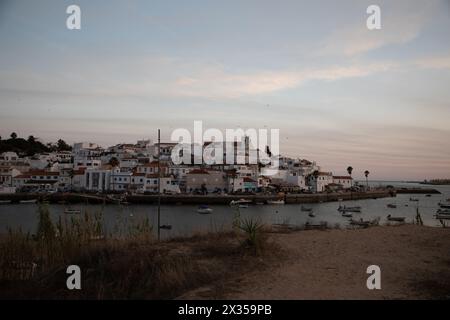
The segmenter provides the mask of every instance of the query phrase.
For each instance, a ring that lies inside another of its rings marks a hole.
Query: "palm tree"
[[[347,167],[347,171],[351,178],[352,175],[353,167],[349,166]],[[351,181],[351,184],[353,184],[353,181]],[[351,186],[352,188],[352,185]]]
[[[364,173],[364,174],[366,178],[366,182],[367,188],[369,187],[368,184],[368,176],[370,173],[367,169]]]

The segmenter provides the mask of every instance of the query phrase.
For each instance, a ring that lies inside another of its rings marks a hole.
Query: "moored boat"
[[[0,200],[0,204],[10,204],[11,202],[11,200]]]
[[[197,210],[198,213],[204,214],[208,214],[212,213],[213,209],[208,207],[209,206],[203,205],[201,205]]]
[[[345,212],[345,210],[342,214],[343,217],[352,217],[353,215],[353,213],[351,212]]]
[[[20,200],[19,202],[22,204],[32,204],[37,203],[37,199],[32,199],[30,200]]]
[[[450,209],[450,203],[443,203],[439,202],[438,205],[441,207],[439,208]]]
[[[387,218],[388,222],[389,221],[404,222],[406,218],[404,217],[393,217],[390,215],[388,215]]]
[[[304,207],[302,204],[301,209],[301,211],[306,212],[311,212],[312,210],[312,208],[310,207]]]
[[[449,220],[450,220],[450,215],[448,214],[437,214],[435,215],[436,219]]]
[[[80,214],[81,212],[81,210],[77,209],[66,208],[64,211],[65,214]]]
[[[359,206],[349,207],[343,206],[339,206],[338,209],[339,212],[344,212],[342,213],[349,212],[361,212],[361,207]]]
[[[387,207],[390,208],[397,208],[397,205],[393,204],[388,204]]]
[[[371,223],[370,221],[364,221],[361,219],[359,220],[355,220],[351,219],[350,221],[350,225],[355,225],[364,227],[368,227]]]
[[[409,200],[412,201],[419,201],[419,199],[417,198],[413,198],[411,196]]]
[[[252,203],[252,200],[242,199],[238,199],[240,200],[232,200],[230,203],[230,205],[239,205],[248,204]]]
[[[314,212],[312,211],[310,211],[308,215],[310,217],[315,217],[316,216]]]
[[[436,213],[438,214],[449,215],[450,215],[450,209],[438,209]]]
[[[282,200],[267,200],[267,204],[270,204],[281,205],[285,204],[285,201],[281,199]]]

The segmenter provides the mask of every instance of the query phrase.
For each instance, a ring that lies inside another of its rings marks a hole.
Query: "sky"
[[[32,135],[48,142],[62,138],[70,143],[84,141],[97,142],[104,146],[146,138],[155,139],[160,127],[163,140],[168,141],[173,130],[183,128],[193,131],[194,120],[201,120],[205,129],[268,128],[280,129],[280,148],[282,154],[316,161],[324,170],[343,175],[350,164],[354,169],[354,177],[361,178],[367,169],[372,180],[417,180],[450,177],[450,0],[408,1],[349,0],[335,1],[240,0],[138,1],[96,0],[48,1],[0,0],[0,137],[7,138],[13,131],[23,138]],[[74,3],[81,8],[81,30],[68,30],[66,8]],[[375,4],[381,8],[381,30],[367,30],[367,6]]]

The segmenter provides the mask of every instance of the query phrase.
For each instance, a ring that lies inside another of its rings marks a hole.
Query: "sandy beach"
[[[285,258],[271,264],[263,270],[252,270],[248,274],[233,282],[234,288],[229,287],[224,298],[229,299],[450,299],[450,229],[425,227],[413,225],[403,225],[401,226],[382,226],[359,230],[298,231],[285,234],[272,234],[271,239],[283,248]],[[368,290],[366,286],[366,267],[374,264],[381,267],[381,290]],[[184,294],[181,298],[208,298],[208,287]]]

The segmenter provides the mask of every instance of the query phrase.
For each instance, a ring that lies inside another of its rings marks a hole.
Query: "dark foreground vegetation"
[[[281,257],[280,248],[268,240],[262,224],[251,220],[241,220],[237,215],[232,231],[202,234],[187,238],[180,238],[157,242],[152,235],[152,227],[146,219],[131,226],[114,231],[114,236],[106,236],[102,226],[101,211],[92,214],[86,213],[76,218],[61,219],[55,224],[50,220],[48,208],[43,204],[39,209],[40,221],[35,235],[25,234],[19,230],[11,231],[0,240],[1,247],[0,256],[0,299],[172,299],[203,286],[208,286],[208,296],[214,298],[225,297],[243,274],[263,269],[265,264]],[[67,290],[66,283],[68,276],[65,271],[69,265],[78,265],[81,269],[81,290]]]

